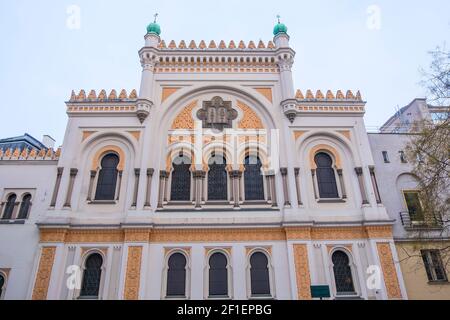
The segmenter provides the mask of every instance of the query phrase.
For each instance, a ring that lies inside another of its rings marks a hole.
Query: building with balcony
[[[378,187],[382,202],[386,207],[389,215],[395,222],[393,228],[395,241],[404,280],[409,299],[450,299],[450,285],[447,278],[450,273],[450,229],[449,217],[438,215],[432,212],[425,212],[421,203],[419,180],[412,172],[413,168],[405,156],[404,149],[414,135],[418,134],[418,123],[423,120],[439,121],[448,116],[449,108],[428,106],[425,99],[414,99],[410,104],[403,108],[386,122],[381,128],[380,132],[368,134],[377,173]]]

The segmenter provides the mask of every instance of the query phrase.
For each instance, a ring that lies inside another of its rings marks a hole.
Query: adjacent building
[[[449,217],[437,217],[432,213],[424,212],[421,202],[419,180],[412,172],[413,168],[405,156],[404,149],[414,135],[418,133],[420,121],[425,120],[437,122],[448,116],[449,108],[429,106],[425,99],[416,99],[401,109],[384,124],[379,133],[369,133],[369,139],[374,158],[380,193],[382,201],[386,208],[391,219],[396,220],[393,227],[394,237],[404,280],[409,299],[450,299],[450,286],[448,280],[448,275],[450,271],[449,261],[450,229]]]

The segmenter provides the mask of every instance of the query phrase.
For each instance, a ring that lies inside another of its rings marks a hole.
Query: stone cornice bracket
[[[297,104],[295,99],[287,99],[281,102],[281,106],[283,110],[283,112],[289,120],[292,124],[293,123],[296,117],[297,113]]]
[[[141,124],[145,121],[148,116],[149,116],[152,105],[153,107],[153,102],[146,99],[138,99],[136,102],[136,114]]]
[[[153,52],[158,49],[152,49],[144,48],[139,52],[141,67],[142,65],[143,70],[148,70],[152,72],[154,72],[154,68],[155,68],[158,62],[158,59],[157,52]]]
[[[286,57],[281,58],[277,63],[280,69],[280,72],[287,71],[291,71],[292,67],[294,63],[294,57],[291,55],[284,56]]]

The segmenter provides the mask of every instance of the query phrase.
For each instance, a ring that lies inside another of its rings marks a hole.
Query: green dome
[[[147,28],[147,33],[150,33],[155,34],[159,36],[161,33],[161,29],[159,25],[155,22],[151,23],[150,23]]]
[[[273,34],[276,36],[278,34],[283,33],[287,34],[287,31],[288,29],[285,24],[279,22],[274,28]]]

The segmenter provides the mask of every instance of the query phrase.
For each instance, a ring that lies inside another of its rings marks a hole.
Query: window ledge
[[[319,199],[318,198],[317,203],[346,203],[346,200],[345,199],[337,198],[335,199]]]
[[[114,205],[118,203],[118,201],[114,200],[94,200],[86,202],[89,204],[106,204],[104,205],[109,204],[114,204]]]
[[[186,296],[167,296],[163,299],[170,300],[186,300],[189,298]]]
[[[253,295],[251,296],[250,296],[249,300],[275,300],[275,298],[273,296],[269,295]]]
[[[6,220],[6,219],[4,220],[0,220],[0,224],[9,224],[14,225],[14,224],[16,225],[21,224],[19,225],[25,224],[25,219],[18,219],[16,220],[12,219]]]
[[[428,281],[428,284],[431,285],[449,285],[450,283],[448,280],[435,280],[433,281]]]
[[[81,296],[76,299],[78,300],[99,300],[99,297],[97,296],[89,296],[81,297]]]
[[[230,296],[226,295],[227,296],[208,296],[208,298],[206,299],[211,300],[232,300]]]

